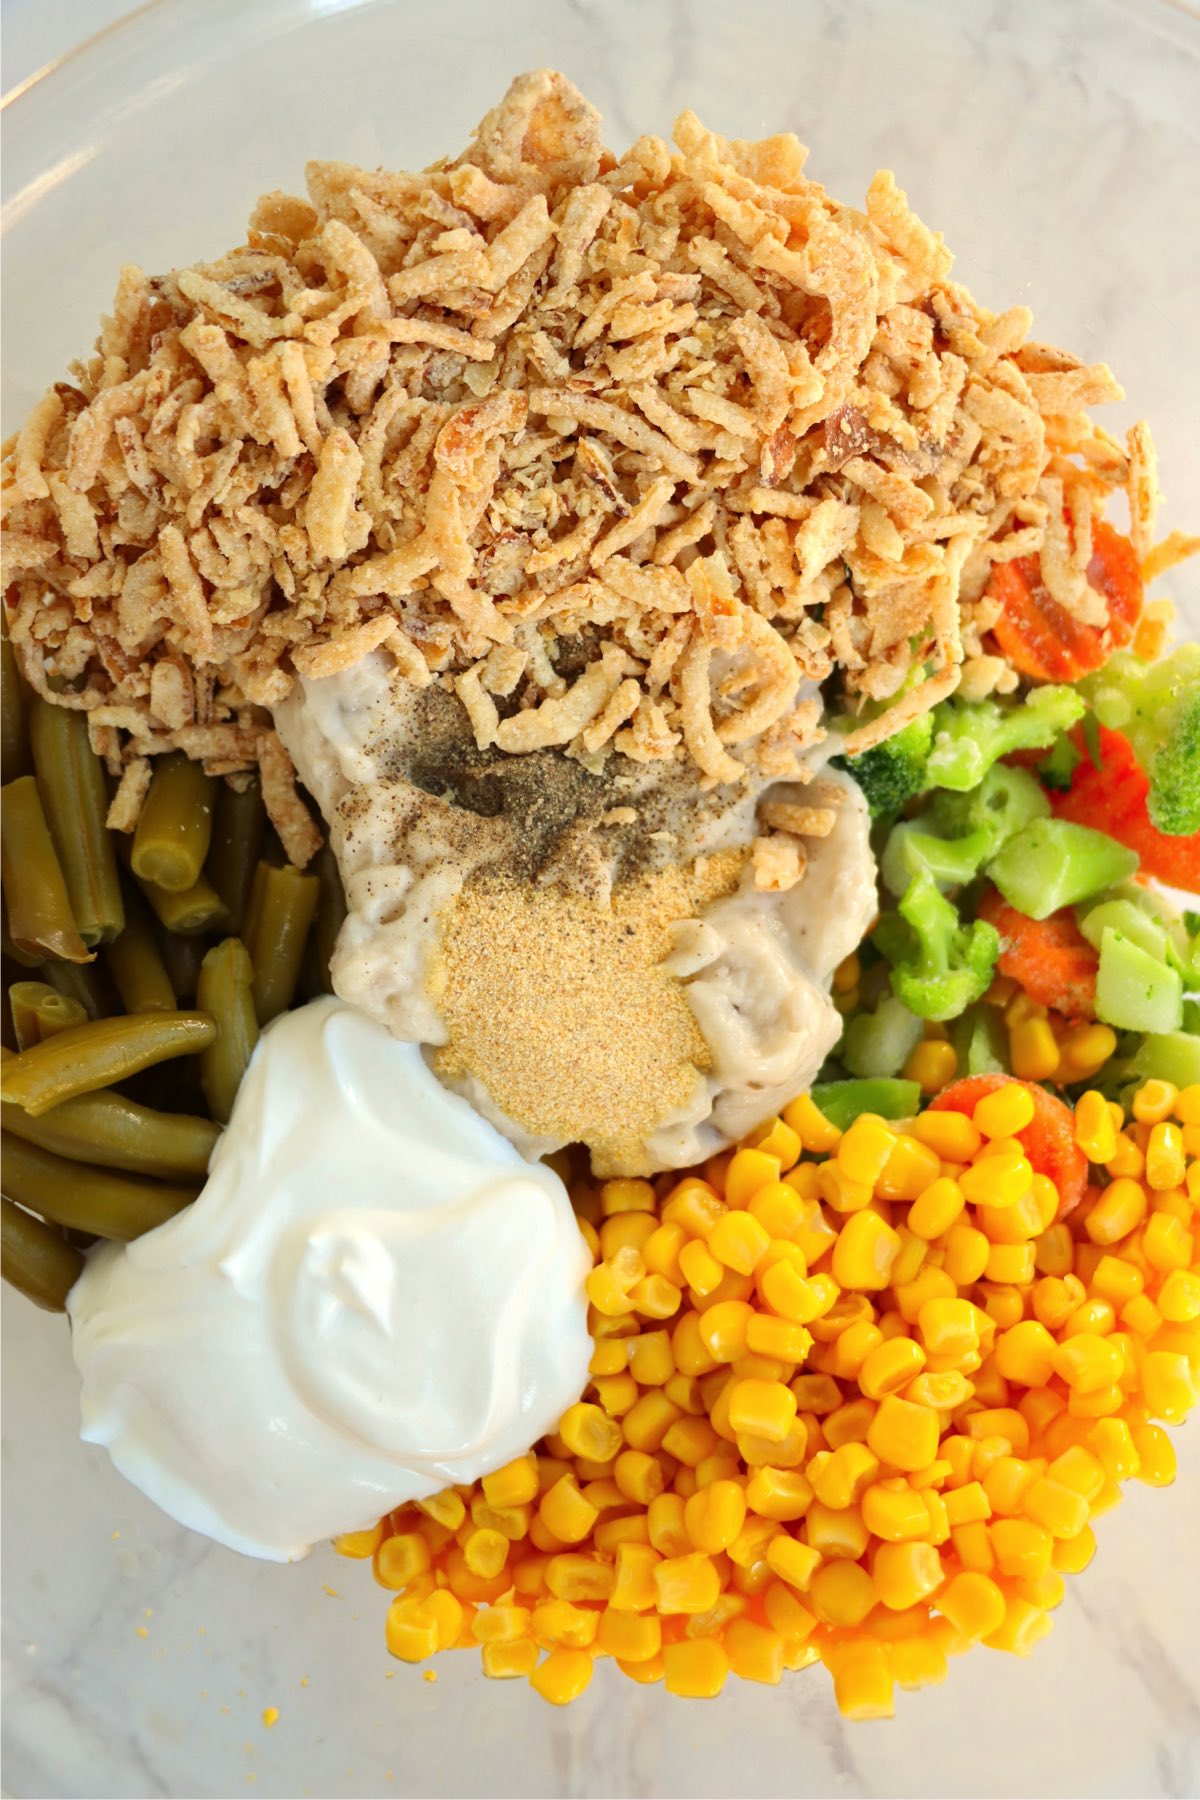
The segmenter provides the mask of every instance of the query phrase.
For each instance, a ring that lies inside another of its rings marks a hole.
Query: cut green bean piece
[[[74,918],[84,942],[91,947],[117,937],[125,920],[113,835],[107,828],[108,794],[102,764],[91,748],[85,714],[34,697],[30,711],[30,738],[40,795],[53,842],[60,861]]]
[[[205,876],[201,875],[189,888],[172,891],[145,880],[140,881],[141,890],[161,923],[168,932],[183,936],[196,936],[225,929],[228,922],[225,904]]]
[[[913,1117],[920,1107],[920,1084],[910,1080],[881,1078],[832,1082],[813,1086],[810,1098],[834,1127],[844,1130],[863,1112],[874,1113],[886,1119]]]
[[[260,889],[252,939],[248,946],[254,970],[254,1001],[259,1024],[266,1024],[290,1005],[295,993],[306,942],[317,904],[319,883],[316,875],[305,874],[290,864],[280,869],[260,862],[256,886]]]
[[[43,963],[39,971],[40,977],[56,989],[62,995],[79,1003],[91,1019],[100,1019],[118,1010],[117,995],[102,966],[95,962],[86,965],[51,960]]]
[[[0,1203],[0,1272],[5,1280],[45,1310],[64,1312],[68,1294],[84,1267],[84,1256],[56,1230],[5,1198]]]
[[[4,1129],[20,1139],[67,1159],[173,1181],[205,1177],[213,1148],[220,1135],[220,1126],[205,1118],[157,1111],[116,1092],[104,1091],[76,1096],[37,1118],[12,1104],[0,1104],[0,1118]]]
[[[200,1054],[199,1063],[201,1080],[209,1109],[215,1119],[227,1124],[259,1035],[253,992],[254,971],[248,952],[239,940],[231,937],[207,952],[201,967],[197,989],[197,1005],[217,1020],[217,1040]]]
[[[159,928],[156,935],[160,952],[178,1002],[182,1006],[191,1004],[195,998],[200,967],[208,946],[202,936],[178,936]]]
[[[9,928],[7,902],[0,895],[0,955],[26,969],[34,969],[39,967],[44,957],[44,952],[39,948],[36,953],[31,953],[18,948],[13,939]]]
[[[36,1116],[69,1098],[116,1084],[141,1070],[171,1058],[200,1052],[216,1039],[216,1026],[211,1017],[198,1011],[147,1014],[94,1021],[60,1033],[48,1041],[5,1061],[0,1069],[0,1100],[15,1103]]]
[[[126,1242],[167,1221],[195,1199],[200,1187],[158,1183],[120,1172],[101,1169],[63,1158],[2,1132],[3,1164],[2,1184],[5,1197],[59,1225]]]
[[[236,789],[227,782],[221,784],[215,803],[212,839],[205,870],[206,876],[225,904],[229,930],[243,932],[251,888],[264,837],[266,821],[258,778],[254,776],[244,789]]]
[[[0,868],[8,910],[9,930],[16,948],[31,954],[49,954],[74,962],[90,962],[91,953],[80,935],[72,913],[63,872],[50,835],[35,778],[25,774],[0,791]]]
[[[79,1002],[59,993],[46,982],[22,981],[11,985],[8,994],[18,1049],[22,1051],[52,1037],[63,1030],[84,1024],[89,1015]]]
[[[170,1011],[176,1008],[176,995],[157,943],[148,910],[139,892],[131,887],[125,895],[125,928],[106,948],[106,961],[124,1008],[129,1013]]]
[[[317,908],[313,935],[321,983],[324,992],[330,994],[334,992],[330,972],[331,960],[341,928],[347,914],[347,906],[335,855],[327,842],[321,848],[314,865],[319,885]]]
[[[26,710],[26,690],[18,669],[14,652],[5,630],[0,646],[0,759],[0,772],[4,786],[30,771],[31,766],[28,741]]]
[[[199,882],[212,835],[215,780],[205,774],[200,764],[177,752],[158,759],[136,828],[132,851],[132,869],[139,879],[174,894],[187,891]]]

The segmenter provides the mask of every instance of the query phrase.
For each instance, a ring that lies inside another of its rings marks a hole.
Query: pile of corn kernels
[[[625,1675],[685,1697],[714,1697],[730,1673],[767,1684],[819,1660],[830,1669],[840,1710],[856,1719],[891,1716],[894,1690],[942,1680],[949,1657],[976,1643],[1025,1655],[1050,1627],[1050,1613],[1095,1551],[1091,1521],[1120,1498],[1120,1482],[1170,1483],[1175,1459],[1162,1424],[1182,1421],[1200,1388],[1200,1294],[1195,1219],[1200,1199],[1200,1088],[1150,1081],[1134,1097],[1131,1118],[1093,1091],[1074,1106],[1073,1135],[1092,1167],[1084,1199],[1062,1220],[1056,1186],[1032,1167],[1017,1136],[1034,1117],[1030,1089],[1012,1080],[965,1112],[929,1111],[901,1125],[863,1114],[842,1135],[802,1096],[744,1146],[687,1175],[576,1186],[573,1199],[596,1264],[589,1278],[592,1383],[549,1439],[473,1486],[449,1489],[337,1544],[345,1555],[373,1558],[377,1581],[397,1593],[387,1616],[388,1649],[412,1663],[447,1649],[480,1647],[485,1675],[527,1678],[545,1699],[563,1705],[588,1687],[596,1656],[611,1656]]]

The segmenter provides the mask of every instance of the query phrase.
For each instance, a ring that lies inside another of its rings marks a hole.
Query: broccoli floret
[[[927,873],[945,890],[967,884],[1013,834],[1034,820],[1049,816],[1050,806],[1036,779],[1024,769],[998,764],[989,770],[981,783],[967,794],[945,791],[936,794],[918,822],[900,823],[891,830],[879,864],[884,884],[896,896],[902,895],[914,874]]]
[[[1067,792],[1070,788],[1074,770],[1082,759],[1082,755],[1070,737],[1064,735],[1055,744],[1047,756],[1036,766],[1043,786],[1057,792]]]
[[[1020,749],[1048,749],[1060,735],[1076,724],[1085,713],[1084,701],[1072,686],[1046,686],[1035,688],[1019,703],[1005,704],[994,699],[972,702],[946,701],[933,710],[934,742],[926,765],[925,786],[966,792],[978,785],[990,767],[1002,757]]]
[[[912,722],[885,742],[856,756],[834,757],[834,764],[851,774],[862,789],[873,819],[894,816],[924,785],[926,763],[933,739],[933,714],[925,714]]]
[[[1148,809],[1151,822],[1166,835],[1188,836],[1200,831],[1200,644],[1182,644],[1159,662],[1147,665],[1130,652],[1120,652],[1084,685],[1100,724],[1125,733],[1149,782]]]
[[[892,965],[891,980],[895,994],[915,1015],[938,1022],[957,1017],[989,987],[1000,946],[999,933],[982,919],[964,925],[952,903],[940,891],[930,875],[914,876],[901,900],[897,914],[885,916],[873,935],[873,941]]]

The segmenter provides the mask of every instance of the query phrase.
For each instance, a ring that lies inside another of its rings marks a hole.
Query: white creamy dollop
[[[107,1447],[117,1468],[170,1516],[236,1550],[280,1562],[302,1557],[322,1538],[368,1526],[392,1507],[492,1471],[549,1432],[585,1386],[590,1351],[583,1284],[591,1263],[562,1182],[549,1168],[528,1162],[461,1098],[441,1086],[416,1048],[356,1009],[328,998],[281,1017],[261,1039],[199,1200],[176,1218],[126,1247],[107,1244],[94,1252],[69,1298],[75,1360],[82,1376],[82,1436]]]

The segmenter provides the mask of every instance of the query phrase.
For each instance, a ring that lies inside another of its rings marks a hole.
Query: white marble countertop
[[[605,108],[614,140],[660,130],[689,103],[718,129],[746,136],[792,126],[813,145],[813,173],[848,199],[885,163],[958,252],[961,277],[996,307],[1028,299],[1041,335],[1112,363],[1130,392],[1115,429],[1144,410],[1154,419],[1171,525],[1195,529],[1200,502],[1200,378],[1195,327],[1200,277],[1200,22],[1183,0],[728,0],[416,0],[175,0],[110,39],[110,55],[46,123],[43,162],[31,165],[26,100],[6,113],[6,282],[8,398],[17,407],[85,343],[127,254],[159,267],[230,240],[255,193],[297,179],[306,152],[414,167],[457,143],[515,70],[550,61],[566,68]],[[1123,1505],[1098,1523],[1099,1551],[1028,1663],[979,1651],[955,1662],[943,1687],[899,1696],[894,1722],[850,1727],[838,1718],[823,1671],[790,1679],[780,1691],[734,1683],[710,1706],[675,1703],[604,1668],[576,1707],[552,1712],[519,1683],[484,1683],[472,1657],[443,1659],[435,1685],[383,1653],[384,1595],[364,1568],[323,1554],[296,1569],[249,1563],[176,1529],[76,1440],[76,1385],[63,1324],[8,1296],[3,1303],[3,1779],[9,1795],[649,1795],[1192,1796],[1200,1789],[1200,1419],[1179,1434],[1181,1479],[1167,1491],[1131,1486]],[[4,0],[6,88],[124,9],[120,0]],[[1173,588],[1200,614],[1195,571]]]

